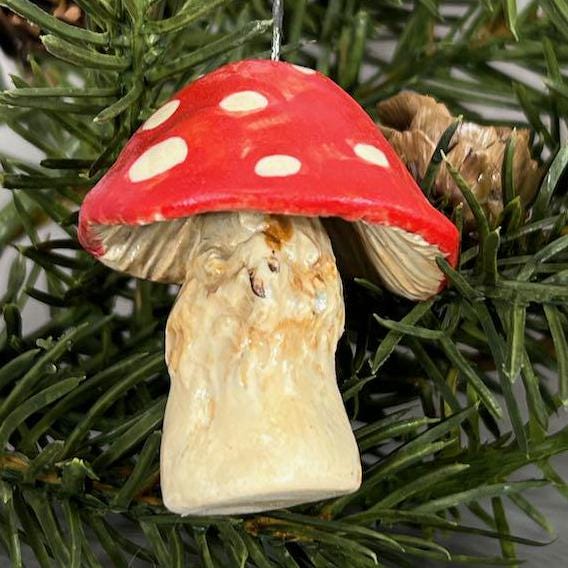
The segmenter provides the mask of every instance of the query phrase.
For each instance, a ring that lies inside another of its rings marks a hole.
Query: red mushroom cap
[[[312,70],[282,62],[249,60],[227,65],[199,79],[179,92],[144,124],[126,145],[115,164],[85,199],[80,215],[79,238],[84,247],[97,257],[106,255],[105,230],[119,225],[138,226],[210,212],[244,210],[289,215],[335,217],[396,228],[418,236],[437,249],[453,266],[457,260],[459,237],[456,227],[429,203],[403,164],[370,118],[350,96],[325,76]]]

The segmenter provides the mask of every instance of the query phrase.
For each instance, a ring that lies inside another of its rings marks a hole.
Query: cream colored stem
[[[344,308],[340,281],[328,236],[318,220],[243,213],[202,215],[192,230],[199,232],[190,252],[186,279],[167,323],[166,357],[171,377],[171,388],[166,410],[161,456],[161,484],[165,506],[179,514],[238,514],[285,507],[351,492],[359,488],[361,473],[359,454],[336,382],[334,355],[344,324]]]

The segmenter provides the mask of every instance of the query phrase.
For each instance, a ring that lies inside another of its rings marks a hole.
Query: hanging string
[[[278,61],[280,57],[280,51],[282,39],[283,19],[283,15],[284,9],[283,0],[273,0],[273,35],[271,59],[274,61]]]

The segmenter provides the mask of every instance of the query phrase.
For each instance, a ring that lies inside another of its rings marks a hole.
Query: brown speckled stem
[[[340,280],[328,236],[318,219],[269,216],[247,212],[202,215],[187,266],[187,277],[169,319],[167,329],[166,357],[172,381],[165,417],[161,456],[161,484],[165,506],[179,514],[232,514],[262,511],[326,498],[357,490],[362,472],[357,448],[336,382],[334,354],[344,326],[344,307]]]

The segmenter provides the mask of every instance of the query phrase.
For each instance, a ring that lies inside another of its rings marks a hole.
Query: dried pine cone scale
[[[530,154],[529,131],[501,127],[483,126],[470,122],[462,122],[457,128],[447,155],[450,163],[458,169],[473,191],[492,223],[497,220],[503,208],[501,173],[507,142],[515,131],[516,138],[513,166],[517,190],[523,204],[530,203],[535,194],[541,175],[540,167]],[[455,119],[444,105],[431,97],[409,92],[403,92],[378,104],[378,114],[384,134],[405,163],[412,174],[419,182],[423,179],[440,137]],[[470,229],[474,227],[473,215],[446,167],[443,163],[434,183],[434,194],[454,207],[464,202],[466,228]]]

